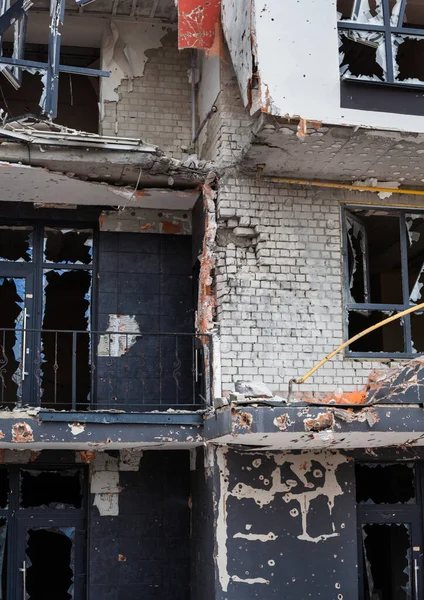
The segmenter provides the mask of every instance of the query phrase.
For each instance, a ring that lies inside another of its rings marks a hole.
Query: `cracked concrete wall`
[[[216,277],[217,319],[221,337],[221,359],[223,391],[232,391],[237,380],[260,380],[287,398],[288,380],[300,377],[343,341],[342,255],[340,214],[342,202],[385,204],[374,194],[288,187],[265,183],[238,173],[227,173],[219,182],[217,202],[217,244]],[[387,368],[387,361],[379,362],[365,359],[346,360],[341,353],[326,364],[302,386],[296,386],[295,391],[330,392],[362,390],[367,383],[370,370]],[[390,205],[419,205],[413,197],[392,195]]]
[[[103,135],[140,138],[144,141],[158,146],[164,152],[174,158],[182,158],[191,142],[191,111],[190,88],[188,73],[190,66],[190,50],[179,51],[177,45],[177,32],[158,25],[159,31],[149,46],[146,42],[142,49],[146,59],[141,76],[139,65],[133,79],[127,77],[122,79],[121,75],[107,84],[110,93],[103,92],[103,116],[101,120],[101,131]],[[136,56],[132,62],[137,66],[140,58]],[[115,93],[113,87],[118,84]],[[145,34],[140,30],[140,37]],[[119,63],[117,69],[122,70]],[[126,66],[128,75],[129,66]]]
[[[271,600],[283,596],[288,600],[311,597],[333,598],[337,600],[355,600],[358,596],[356,511],[354,473],[354,461],[339,452],[307,452],[295,453],[271,452],[241,452],[223,447],[215,449],[215,555],[217,600],[232,600],[238,598]]]

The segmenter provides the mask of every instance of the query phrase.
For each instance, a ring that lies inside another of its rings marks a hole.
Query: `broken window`
[[[337,5],[339,24],[339,49],[341,79],[368,82],[384,82],[392,84],[420,86],[424,86],[424,3],[415,0],[338,0]]]
[[[397,210],[377,208],[356,207],[345,211],[344,223],[346,307],[346,337],[350,338],[394,314],[421,302],[422,290],[424,283],[424,214]],[[395,356],[400,355],[412,355],[424,349],[424,315],[419,311],[412,315],[408,315],[373,331],[352,344],[349,349],[349,353]]]
[[[32,227],[6,226],[0,226],[0,261],[28,262],[32,261]]]
[[[355,464],[356,490],[356,499],[358,504],[396,504],[415,503],[416,499],[415,484],[415,472],[414,463],[395,463],[391,464],[383,463],[372,463],[360,464]]]
[[[82,473],[80,469],[52,471],[23,470],[20,471],[20,508],[52,508],[56,509],[73,508],[80,509],[82,505],[83,492],[82,487]]]
[[[365,600],[412,600],[412,577],[410,525],[406,523],[371,523],[362,525],[361,531],[362,535],[364,596]]]
[[[7,518],[0,518],[0,576],[0,600],[6,600],[6,594],[7,572]]]
[[[92,260],[92,230],[84,230],[51,228],[45,227],[45,234],[44,250],[45,258],[45,262],[49,263],[66,264],[91,264]]]
[[[26,565],[26,600],[71,600],[74,596],[73,592],[74,576],[74,549],[75,527],[35,527],[27,530]]]

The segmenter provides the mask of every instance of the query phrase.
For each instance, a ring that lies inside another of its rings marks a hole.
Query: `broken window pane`
[[[337,2],[338,20],[351,20],[352,18],[353,11],[355,0],[338,0]]]
[[[414,463],[397,463],[391,464],[369,463],[367,464],[355,464],[356,488],[356,497],[357,503],[382,504],[414,503],[416,498],[415,493],[415,474]]]
[[[8,507],[9,485],[9,476],[7,468],[3,467],[0,467],[0,509],[4,509]]]
[[[6,600],[6,594],[7,572],[7,520],[4,518],[0,518],[0,600]]]
[[[389,304],[403,304],[400,238],[400,225],[399,216],[395,213],[384,213],[369,209],[356,210],[352,217],[347,213],[346,220],[349,280],[350,278],[350,294],[355,302],[365,302]],[[369,280],[369,289],[366,295],[364,287]]]
[[[69,508],[81,509],[82,505],[82,471],[78,469],[68,470],[54,471],[20,470],[20,508],[52,508],[56,509]]]
[[[364,563],[363,568],[364,578],[364,596],[366,600],[412,600],[411,567],[411,545],[409,524],[401,523],[367,524],[362,526],[363,554]]]
[[[43,406],[63,410],[72,408],[72,398],[73,386],[76,386],[77,408],[82,409],[87,405],[90,388],[91,375],[90,354],[90,338],[88,334],[80,333],[73,334],[72,330],[82,332],[89,330],[92,272],[87,270],[53,270],[44,272],[44,306],[43,329],[57,331],[57,333],[42,332],[41,381]]]
[[[406,4],[403,25],[407,27],[418,29],[424,28],[424,6],[421,0],[408,0]]]
[[[424,39],[414,36],[392,36],[393,42],[393,57],[395,80],[400,82],[412,84],[420,84],[424,82]]]
[[[0,261],[28,262],[32,261],[33,250],[32,231],[32,227],[20,227],[0,226]]]
[[[412,351],[415,353],[424,353],[424,314],[421,312],[417,313],[412,313],[410,317],[411,323],[411,331]]]
[[[424,219],[422,214],[410,214],[405,215],[405,220],[407,244],[408,270],[410,302],[417,303],[421,302],[422,290],[424,283]]]
[[[370,81],[385,81],[386,60],[385,53],[385,36],[379,32],[371,32],[355,30],[349,31],[341,31],[339,35],[339,53],[340,71],[343,78],[351,78]]]
[[[86,230],[67,229],[51,228],[45,228],[44,255],[44,259],[46,263],[69,264],[85,264],[87,265],[92,263],[92,230]]]
[[[368,23],[378,25],[383,24],[382,7],[381,0],[338,0],[337,5],[337,10],[339,14],[339,20],[350,20],[359,23]]]
[[[0,401],[0,405],[15,405],[22,393],[21,385],[22,335],[26,282],[24,278],[14,278],[0,277]]]
[[[397,319],[359,339],[350,345],[351,352],[378,352],[393,353],[405,351],[404,344],[403,319]],[[352,337],[371,326],[383,320],[392,314],[391,312],[371,311],[357,311],[351,310],[348,314],[348,338]]]
[[[75,527],[50,527],[48,528],[33,528],[28,530],[26,553],[27,561],[26,582],[27,600],[71,600],[74,596],[73,592],[74,574],[74,547]]]

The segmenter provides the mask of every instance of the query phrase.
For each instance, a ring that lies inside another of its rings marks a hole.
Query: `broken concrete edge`
[[[130,149],[123,147],[95,146],[81,139],[81,146],[60,145],[55,139],[53,144],[49,146],[48,139],[35,142],[27,142],[23,140],[8,140],[0,138],[0,166],[24,168],[28,167],[42,169],[91,183],[115,185],[121,186],[125,184],[139,187],[162,187],[165,182],[169,188],[196,187],[203,184],[211,170],[216,170],[214,164],[189,157],[185,160],[178,160],[167,156],[154,146],[146,150],[141,146]],[[112,166],[121,165],[125,168],[126,180],[111,177],[111,173],[104,168],[109,164]],[[90,172],[87,174],[87,164],[90,164]],[[133,187],[129,192],[134,192]],[[84,151],[83,157],[80,151]]]

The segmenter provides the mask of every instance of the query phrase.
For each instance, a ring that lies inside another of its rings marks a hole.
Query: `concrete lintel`
[[[4,412],[0,416],[0,449],[5,448],[39,450],[48,448],[89,450],[104,449],[135,448],[179,448],[183,449],[192,448],[203,443],[202,424],[189,423],[185,418],[185,425],[162,421],[146,423],[129,422],[125,423],[117,422],[111,423],[105,418],[99,422],[84,422],[79,414],[56,413],[68,417],[63,421],[49,421],[43,420],[38,416],[31,416],[23,412],[17,416]]]
[[[364,448],[397,445],[405,445],[424,446],[424,412],[420,405],[410,405],[404,406],[378,406],[359,409],[344,409],[337,407],[298,407],[290,406],[273,408],[269,407],[234,406],[205,419],[205,439],[220,444],[229,444],[247,446],[251,445],[275,449],[344,448]]]

